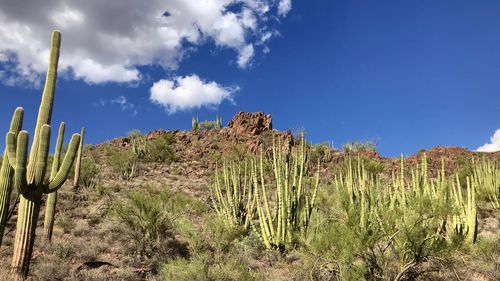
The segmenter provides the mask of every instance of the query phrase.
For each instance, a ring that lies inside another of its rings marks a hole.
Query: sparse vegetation
[[[334,151],[329,143],[313,145],[300,136],[272,130],[270,117],[258,113],[254,128],[246,118],[232,123],[230,128],[218,131],[206,131],[222,129],[222,120],[198,122],[197,117],[192,120],[192,132],[158,131],[145,135],[133,130],[127,137],[83,149],[79,168],[74,169],[76,182],[71,190],[59,189],[68,177],[79,144],[78,135],[74,136],[68,147],[62,148],[63,125],[59,134],[54,155],[48,155],[49,127],[45,119],[37,126],[33,148],[28,152],[26,131],[20,131],[23,111],[17,108],[7,138],[7,147],[0,161],[0,232],[2,240],[0,271],[0,280],[23,279],[29,274],[30,280],[313,280],[500,280],[500,169],[495,155],[483,154],[480,162],[472,159],[479,154],[467,152],[455,155],[444,149],[427,161],[427,156],[437,152],[430,149],[406,159],[382,158],[376,152],[374,142],[351,142],[343,146],[342,151]],[[45,211],[45,219],[51,221],[52,243],[34,237],[41,230],[37,222],[40,211]],[[56,192],[59,209],[54,225],[55,201],[42,194]],[[54,87],[54,69],[49,69],[49,89]],[[51,105],[44,104],[41,115],[49,115]],[[21,199],[18,207],[12,192]],[[12,268],[5,261],[13,257]],[[17,225],[9,219],[17,216]]]

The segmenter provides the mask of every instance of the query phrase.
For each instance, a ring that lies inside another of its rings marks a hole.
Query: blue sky
[[[218,113],[226,123],[237,111],[262,111],[272,114],[275,129],[305,130],[307,137],[314,142],[332,141],[338,147],[350,140],[375,140],[382,155],[409,154],[438,145],[466,147],[473,150],[489,142],[488,150],[500,149],[500,130],[493,140],[500,118],[500,1],[251,1],[211,0],[208,7],[196,7],[196,1],[153,1],[147,7],[132,0],[123,2],[126,10],[118,11],[95,1],[79,6],[69,1],[51,1],[56,9],[25,9],[37,5],[35,0],[8,1],[0,4],[0,46],[0,121],[0,134],[5,134],[13,110],[19,105],[26,108],[25,128],[32,131],[39,101],[51,28],[62,30],[61,70],[57,88],[53,125],[65,120],[68,132],[77,132],[81,126],[87,127],[87,143],[97,143],[126,134],[134,128],[144,132],[157,129],[190,129],[192,116],[196,114],[202,120],[214,118]]]

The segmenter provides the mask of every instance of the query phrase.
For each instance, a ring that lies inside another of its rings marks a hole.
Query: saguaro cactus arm
[[[57,137],[55,150],[54,157],[51,170],[50,179],[51,181],[55,177],[59,169],[60,165],[60,159],[63,141],[64,137],[65,125],[65,123],[61,121],[58,133],[58,137]]]
[[[27,191],[28,186],[26,182],[26,172],[27,154],[27,150],[29,134],[25,131],[21,131],[18,135],[17,140],[17,146],[14,133],[10,132],[7,135],[6,141],[7,149],[9,152],[9,160],[10,164],[15,171],[14,178],[14,187],[17,192],[24,195]]]
[[[40,134],[44,124],[50,125],[53,106],[55,88],[57,76],[57,70],[60,51],[61,35],[59,31],[55,31],[52,33],[51,44],[51,49],[48,68],[46,76],[46,80],[43,92],[42,99],[40,106],[34,135],[33,136],[33,141],[30,154],[28,172],[28,183],[34,183],[36,172],[36,164],[38,157],[38,153],[40,138]]]
[[[78,145],[80,141],[80,135],[74,133],[69,144],[68,149],[61,166],[59,170],[54,178],[49,184],[44,187],[44,193],[49,193],[57,191],[62,185],[66,180],[72,165],[75,159],[78,148]]]
[[[75,166],[75,172],[73,184],[73,187],[78,187],[79,183],[80,176],[81,162],[83,151],[83,144],[84,140],[85,128],[82,127],[80,135],[80,140],[79,144],[78,149]],[[134,145],[133,148],[135,147]]]

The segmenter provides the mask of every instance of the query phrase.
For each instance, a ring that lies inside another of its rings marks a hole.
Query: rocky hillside
[[[283,280],[338,280],[336,265],[304,249],[293,250],[283,255],[276,251],[265,250],[252,232],[228,229],[220,223],[211,205],[211,185],[216,165],[220,166],[223,160],[240,161],[248,156],[271,152],[273,139],[286,150],[300,143],[300,136],[295,136],[289,131],[278,131],[273,129],[271,116],[263,113],[251,113],[239,112],[224,128],[195,131],[154,131],[141,136],[133,135],[114,139],[105,143],[85,147],[84,158],[94,166],[86,166],[90,180],[75,190],[68,182],[60,191],[53,242],[49,243],[43,239],[43,207],[37,233],[30,280],[175,280]],[[432,273],[425,275],[426,280],[496,280],[500,277],[500,254],[498,240],[481,244],[480,250],[464,250],[458,260],[450,259],[448,267],[440,263],[437,270],[434,263],[425,264],[423,269]],[[345,164],[344,159],[361,157],[369,169],[387,178],[400,167],[400,159],[384,157],[370,147],[359,146],[354,149],[334,150],[324,144],[309,144],[311,163],[321,162],[321,182],[326,186],[332,179],[332,175]],[[447,174],[466,172],[473,159],[487,158],[500,161],[500,153],[479,153],[456,147],[436,147],[425,152],[431,175],[436,175],[444,159]],[[481,205],[479,211],[479,236],[494,240],[500,230],[499,211]],[[134,161],[127,158],[139,138],[147,144],[161,144],[161,152],[169,151],[160,159]],[[8,230],[0,251],[0,280],[9,280],[9,267],[16,213],[9,222]],[[156,231],[132,227],[131,218],[144,216],[164,221]],[[405,162],[408,169],[419,164],[424,151],[406,158]],[[127,161],[133,161],[133,176],[120,173]],[[133,213],[132,202],[138,206],[147,206],[150,213]],[[330,192],[323,188],[319,196],[326,197]],[[305,245],[311,241],[300,241]]]

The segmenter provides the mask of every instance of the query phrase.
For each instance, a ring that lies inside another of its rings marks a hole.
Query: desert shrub
[[[71,242],[72,241],[65,240],[61,240],[63,241],[58,241],[52,244],[51,247],[51,252],[56,256],[61,259],[67,259],[74,255],[75,251],[74,246]]]
[[[68,215],[64,213],[63,213],[57,218],[56,223],[56,225],[62,229],[64,233],[68,233],[74,228],[75,224],[71,217]]]
[[[123,240],[124,244],[135,256],[134,261],[144,266],[151,266],[156,270],[168,259],[178,256],[184,257],[189,255],[187,247],[184,242],[179,242],[174,236],[177,232],[175,225],[175,217],[180,216],[176,213],[175,208],[184,203],[183,210],[190,208],[189,203],[185,200],[178,200],[182,203],[176,203],[177,199],[181,198],[169,191],[164,190],[160,191],[156,191],[149,187],[145,187],[143,191],[139,192],[129,192],[125,199],[113,205],[111,209],[111,213],[124,227],[122,237],[117,237]]]
[[[93,189],[96,185],[98,181],[99,169],[96,162],[91,158],[83,158],[81,163],[80,176],[80,184],[82,187],[87,188]]]
[[[153,140],[147,142],[146,149],[145,161],[152,162],[159,162],[168,163],[172,162],[176,160],[173,150],[171,146],[175,141],[174,137],[170,134],[164,134]]]
[[[176,259],[171,261],[163,266],[162,271],[162,275],[164,276],[164,280],[191,281],[208,281],[208,269],[207,258],[204,256],[200,256],[190,260],[188,259]]]
[[[352,142],[354,141],[350,141],[342,145],[342,151],[345,153],[353,153],[367,151],[375,151],[376,149],[377,143],[374,141],[367,141],[363,142],[359,141]]]
[[[29,280],[49,280],[60,281],[67,280],[66,277],[70,276],[71,266],[67,264],[66,260],[53,255],[48,255],[41,259],[33,265],[33,269],[30,273],[31,277],[30,276]],[[4,280],[11,280],[9,279],[1,279]]]
[[[330,142],[326,142],[318,144],[312,145],[311,146],[311,152],[310,159],[311,157],[311,162],[316,163],[319,161],[322,162],[326,162],[324,163],[330,162],[333,158],[332,146],[331,146]]]
[[[377,175],[381,173],[384,169],[384,164],[375,160],[373,160],[363,156],[356,156],[354,161],[357,166],[358,162],[361,166],[362,165],[364,170],[368,173],[372,175]],[[340,173],[344,173],[348,171],[350,168],[350,161],[353,161],[352,157],[351,160],[347,159],[341,162],[339,167],[337,167],[337,171],[336,172]]]
[[[445,194],[447,189],[443,177],[437,180],[431,185],[424,171],[413,171],[412,185],[409,191],[406,184],[401,185],[403,179],[396,177],[388,182],[383,182],[366,171],[362,165],[351,164],[349,170],[338,175],[330,190],[322,191],[318,197],[319,212],[314,221],[312,228],[314,234],[308,245],[312,253],[324,259],[324,264],[333,267],[336,276],[342,280],[398,280],[413,279],[423,273],[424,263],[434,262],[439,263],[446,259],[464,240],[452,235],[445,235],[443,226],[449,217],[457,215],[457,210],[451,205]]]
[[[122,223],[126,226],[127,233],[134,242],[132,243],[137,246],[136,251],[140,256],[151,257],[159,248],[163,238],[168,237],[172,237],[172,219],[169,213],[165,211],[162,200],[145,192],[129,192],[125,200],[116,204],[112,208],[112,214]]]
[[[122,151],[111,150],[110,155],[108,159],[108,163],[112,168],[115,172],[120,174],[122,179],[129,180],[137,176],[139,171],[139,160],[137,156],[130,150]]]
[[[235,257],[231,256],[212,261],[205,255],[198,255],[189,259],[177,259],[165,264],[162,269],[162,273],[165,280],[192,281],[244,281],[257,280],[254,273],[251,271]]]
[[[214,121],[200,121],[198,125],[199,130],[206,130],[215,129],[216,125],[216,122]]]

